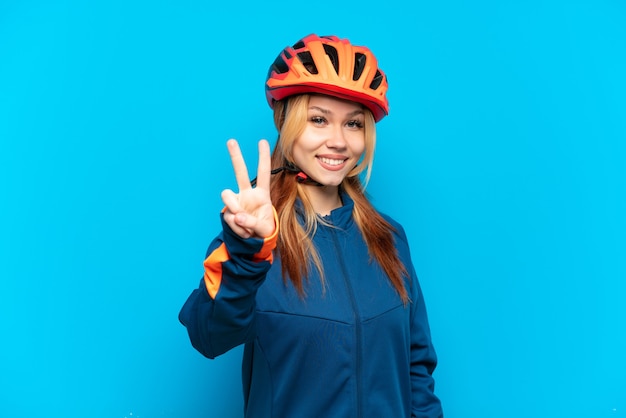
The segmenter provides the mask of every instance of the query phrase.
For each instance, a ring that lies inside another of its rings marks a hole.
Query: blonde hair
[[[315,212],[306,192],[306,187],[296,181],[291,173],[284,171],[272,177],[271,186],[271,199],[277,211],[280,225],[277,249],[281,260],[282,270],[284,280],[290,280],[301,296],[305,296],[303,279],[308,277],[311,268],[316,268],[324,284],[324,269],[318,252],[311,239],[319,223],[323,221]],[[389,277],[391,283],[405,304],[409,301],[404,281],[408,274],[397,253],[393,238],[394,229],[373,207],[365,195],[363,184],[360,179],[362,172],[366,185],[371,175],[376,139],[375,121],[371,112],[364,106],[365,118],[364,122],[365,150],[360,163],[349,173],[340,186],[354,202],[353,217],[368,247],[370,258],[376,260]],[[272,155],[272,169],[283,167],[293,162],[293,145],[303,132],[307,122],[309,95],[302,94],[274,103],[274,120],[279,136]],[[295,206],[299,198],[304,208],[304,223],[300,223],[296,215]]]

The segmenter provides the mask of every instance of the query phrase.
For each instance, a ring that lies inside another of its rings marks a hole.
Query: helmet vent
[[[312,57],[311,53],[307,51],[304,51],[297,54],[300,61],[311,74],[318,74],[318,70]]]
[[[281,74],[286,73],[289,71],[289,67],[283,59],[282,56],[278,56],[270,68],[270,73],[271,75],[271,71],[275,71],[277,74]]]
[[[339,73],[339,60],[337,50],[336,48],[330,45],[324,44],[323,46],[325,51],[331,62],[337,74]]]
[[[384,79],[384,77],[380,71],[378,69],[375,76],[370,84],[370,88],[373,90],[376,90],[381,84]]]
[[[284,111],[284,107],[274,107],[275,103],[299,94],[322,94],[355,101],[370,110],[376,123],[388,114],[389,106],[386,95],[388,88],[387,74],[378,68],[378,61],[368,47],[351,44],[349,40],[331,36],[319,36],[311,33],[290,46],[285,47],[272,64],[266,78],[265,89],[267,101],[271,108]],[[284,114],[276,116],[284,118]]]
[[[358,80],[361,76],[364,70],[366,63],[366,57],[364,54],[360,53],[356,53],[355,56],[354,70],[353,75],[353,79],[354,81]]]

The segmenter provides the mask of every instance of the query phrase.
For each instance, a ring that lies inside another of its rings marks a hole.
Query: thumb
[[[255,225],[249,225],[250,223],[250,218],[251,218],[247,213],[243,212],[240,212],[236,214],[234,219],[236,224],[241,227],[245,228],[249,228]]]
[[[244,212],[240,212],[235,215],[234,220],[236,225],[246,230],[252,235],[258,234],[255,229],[258,223],[257,217]]]
[[[244,212],[236,213],[234,220],[237,225],[242,228],[248,231],[252,234],[258,237],[264,238],[270,236],[274,231],[275,227],[274,222],[272,217],[271,222],[266,222],[253,215]]]

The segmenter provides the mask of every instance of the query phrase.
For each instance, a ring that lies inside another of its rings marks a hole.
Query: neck
[[[322,186],[308,185],[304,187],[308,198],[316,213],[322,216],[326,216],[333,210],[342,206],[342,202],[339,193],[339,188],[336,186]]]

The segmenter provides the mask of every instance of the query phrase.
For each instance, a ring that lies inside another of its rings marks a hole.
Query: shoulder
[[[387,214],[379,211],[378,212],[382,217],[392,228],[392,232],[397,239],[408,245],[408,240],[405,229],[404,229],[403,225],[394,218]]]

